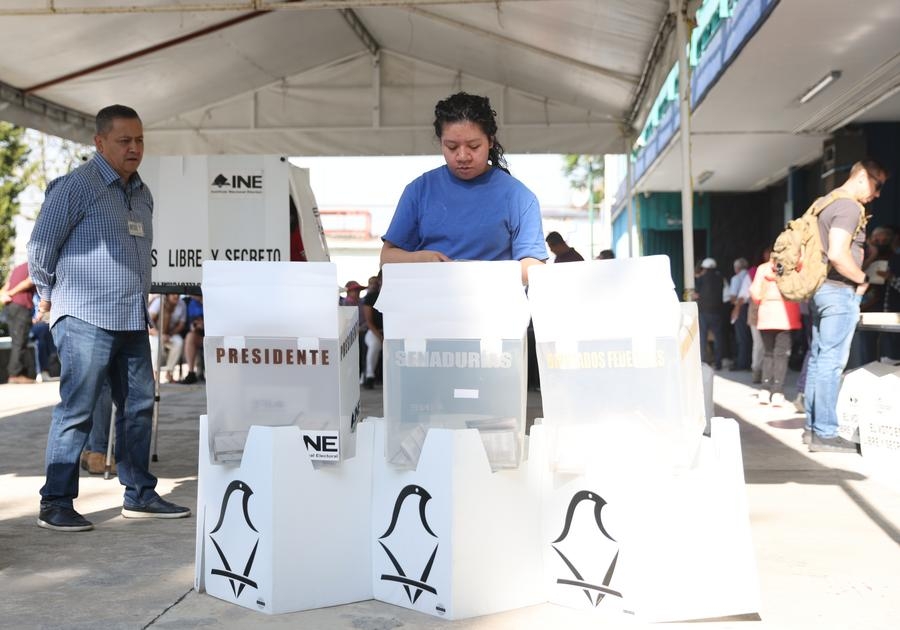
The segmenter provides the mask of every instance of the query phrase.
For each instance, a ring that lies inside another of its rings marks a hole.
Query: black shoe
[[[804,429],[802,435],[802,443],[805,445],[810,445],[812,438],[812,431],[809,429]]]
[[[126,518],[152,518],[169,519],[190,517],[192,511],[186,507],[176,505],[157,496],[157,498],[145,506],[133,506],[123,505],[122,512],[122,516]]]
[[[858,448],[856,443],[845,439],[839,436],[828,438],[821,437],[814,433],[813,432],[809,446],[809,452],[825,452],[848,453],[858,454]]]
[[[375,382],[375,378],[366,378],[363,384],[363,388],[370,390],[374,389]]]
[[[198,378],[195,372],[189,372],[180,382],[183,384],[193,384],[198,382]]]
[[[88,531],[93,529],[93,524],[78,513],[72,508],[48,505],[41,507],[37,524],[40,527],[50,530],[68,532],[75,532]]]

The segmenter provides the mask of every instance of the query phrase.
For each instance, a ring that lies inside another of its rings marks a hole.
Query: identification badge
[[[128,220],[128,229],[129,235],[139,237],[144,237],[144,232],[143,223],[139,221],[134,221]]]

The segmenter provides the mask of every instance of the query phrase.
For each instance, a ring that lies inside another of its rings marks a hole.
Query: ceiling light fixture
[[[842,72],[838,70],[834,70],[824,76],[804,93],[799,99],[800,104],[804,104],[811,100],[833,82],[841,77]]]
[[[699,174],[697,180],[698,184],[703,184],[713,176],[714,172],[710,170],[706,170]]]

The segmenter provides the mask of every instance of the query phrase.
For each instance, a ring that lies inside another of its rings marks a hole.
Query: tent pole
[[[687,17],[687,0],[670,0],[670,11],[675,12],[676,28],[676,46],[678,53],[679,77],[679,93],[682,163],[682,187],[681,191],[684,289],[683,299],[689,300],[694,290],[694,254],[693,231],[693,197],[691,151],[690,69],[688,63],[687,47],[689,39]]]

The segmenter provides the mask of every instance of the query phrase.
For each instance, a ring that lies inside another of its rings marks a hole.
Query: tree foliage
[[[29,148],[24,139],[25,129],[0,120],[0,264],[3,268],[1,273],[5,279],[8,264],[14,248],[15,231],[13,220],[19,211],[18,197],[27,185],[30,174],[28,164]]]
[[[70,172],[90,156],[92,148],[73,141],[50,135],[34,130],[29,130],[26,134],[26,140],[31,149],[30,174],[28,183],[34,185],[42,191],[46,190],[48,184],[55,178]]]
[[[569,154],[564,156],[563,173],[569,181],[571,188],[578,190],[585,190],[592,189],[592,201],[595,206],[599,204],[603,197],[604,159],[602,155],[591,155]]]

